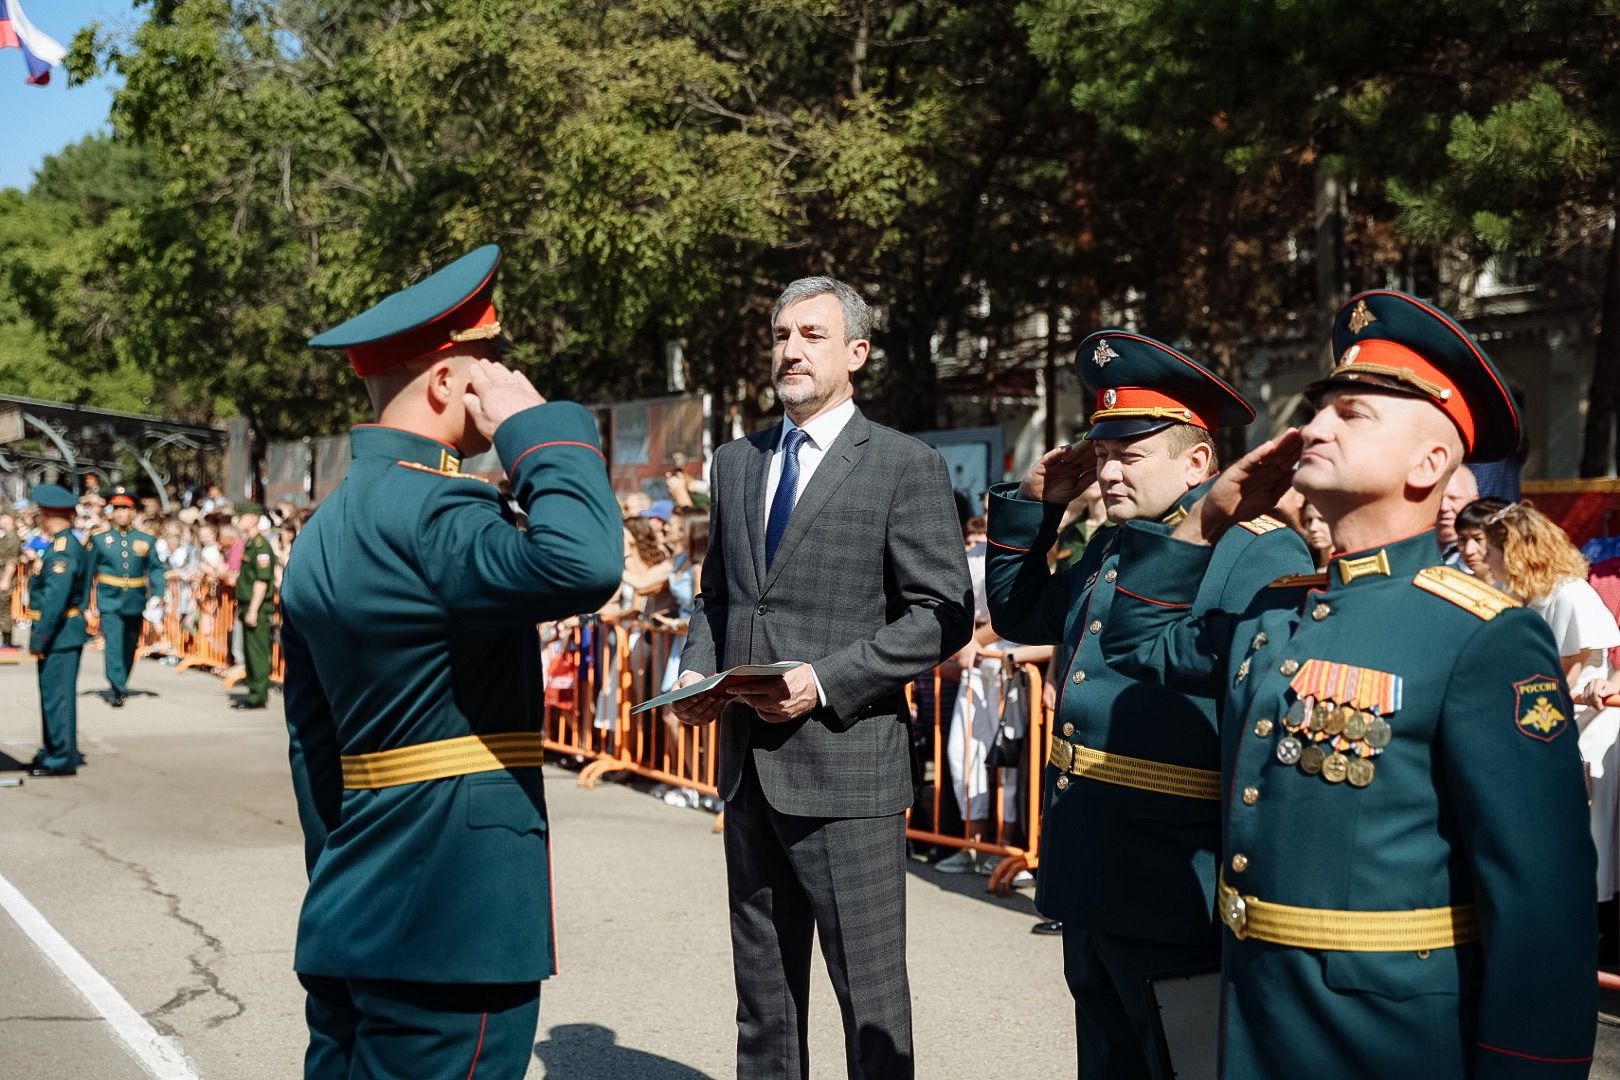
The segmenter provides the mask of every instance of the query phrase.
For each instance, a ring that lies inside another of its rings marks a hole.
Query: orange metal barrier
[[[1011,697],[1006,684],[1011,680],[1024,680],[1019,693],[1028,710],[1020,765],[1011,770],[986,764],[987,804],[994,811],[989,819],[993,838],[977,839],[944,833],[938,830],[945,798],[955,798],[947,760],[950,723],[956,700],[943,698],[943,668],[937,668],[918,683],[929,680],[933,691],[929,717],[919,716],[915,702],[912,706],[915,719],[932,727],[932,791],[929,808],[933,828],[907,827],[909,839],[1005,856],[1020,855],[1034,868],[1039,844],[1042,772],[1045,762],[1050,719],[1042,703],[1042,682],[1038,666],[1024,663],[1017,671],[1003,677],[993,732],[1000,725]],[[1007,821],[1001,786],[1008,772],[1019,786],[1017,802],[1018,821]],[[972,737],[963,739],[961,770],[964,789],[974,769]],[[963,726],[971,732],[973,704],[970,695]],[[980,655],[983,660],[1000,660],[1001,653],[985,649]],[[967,693],[965,686],[959,684],[957,694]],[[918,808],[913,808],[908,818],[916,818]]]
[[[631,716],[632,706],[658,693],[671,649],[686,631],[638,619],[599,619],[582,626],[568,624],[545,646],[547,679],[544,733],[547,750],[586,761],[577,782],[591,788],[609,774],[626,773],[709,795],[719,795],[716,780],[718,757],[717,724],[689,727],[655,711]],[[1023,680],[1022,699],[1028,710],[1021,761],[1015,769],[988,768],[990,805],[994,807],[986,837],[979,839],[939,829],[944,800],[954,798],[945,755],[955,698],[948,695],[950,685],[939,668],[919,681],[933,690],[931,707],[921,716],[912,702],[914,738],[919,729],[932,748],[923,779],[933,789],[909,817],[925,816],[907,829],[909,839],[1005,856],[1019,855],[1033,868],[1039,839],[1042,776],[1051,721],[1041,701],[1042,681],[1036,665],[1024,664],[1008,678]],[[1006,816],[1001,789],[1002,775],[1019,784],[1015,821]],[[972,771],[973,746],[964,739],[964,777]],[[1003,692],[998,698],[998,725],[1010,697]],[[984,660],[999,659],[999,654],[986,650]]]

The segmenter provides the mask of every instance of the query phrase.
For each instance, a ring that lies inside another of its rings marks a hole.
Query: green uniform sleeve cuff
[[[1125,524],[1120,533],[1117,591],[1143,600],[1165,606],[1190,607],[1197,594],[1204,575],[1214,554],[1214,546],[1198,545],[1175,539],[1164,529],[1132,521]]]
[[[1065,509],[1064,505],[1020,498],[1017,482],[993,485],[989,490],[987,518],[987,540],[997,547],[1022,552],[1036,550],[1044,552],[1056,541],[1059,523]]]
[[[509,477],[515,478],[517,471],[536,456],[551,450],[568,450],[587,453],[605,462],[594,418],[586,409],[573,402],[549,402],[515,414],[500,425],[495,434],[494,446]]]

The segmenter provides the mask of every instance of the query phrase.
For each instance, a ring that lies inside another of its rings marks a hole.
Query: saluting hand
[[[1199,544],[1213,544],[1232,526],[1270,511],[1291,486],[1294,469],[1303,450],[1303,439],[1298,428],[1292,428],[1256,448],[1221,473],[1209,490],[1192,508],[1173,534],[1176,538]]]
[[[1030,469],[1020,486],[1019,497],[1023,499],[1065,505],[1071,502],[1096,480],[1097,466],[1095,447],[1088,442],[1060,445],[1043,455]]]
[[[469,385],[464,397],[465,406],[477,429],[485,438],[493,440],[496,431],[504,421],[519,412],[545,403],[545,399],[522,373],[513,371],[499,362],[480,360],[469,369]]]

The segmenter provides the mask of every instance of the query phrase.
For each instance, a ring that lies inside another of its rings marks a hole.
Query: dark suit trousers
[[[1197,945],[1157,942],[1094,931],[1066,923],[1063,930],[1065,977],[1075,1001],[1078,1068],[1080,1078],[1108,1077],[1112,1080],[1169,1080],[1162,1068],[1154,1024],[1154,1004],[1149,993],[1148,978],[1164,973],[1215,967],[1220,958],[1218,941]]]
[[[738,1080],[803,1080],[809,1076],[807,1025],[812,939],[817,932],[843,1018],[848,1075],[854,1080],[909,1080],[914,1074],[909,986],[906,967],[904,815],[844,819],[783,815],[768,805],[749,752],[736,797],[726,804],[725,841],[735,976],[738,993]]]

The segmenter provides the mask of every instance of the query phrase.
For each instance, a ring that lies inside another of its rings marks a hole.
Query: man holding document
[[[788,285],[773,312],[773,382],[787,412],[783,423],[722,447],[712,460],[711,518],[714,537],[685,648],[680,689],[726,667],[798,662],[778,676],[734,677],[673,705],[686,723],[720,722],[719,790],[727,805],[725,838],[738,1009],[738,1079],[808,1077],[807,1017],[812,938],[817,930],[844,1020],[849,1077],[903,1080],[914,1075],[905,944],[905,814],[914,797],[905,684],[955,653],[972,632],[970,586],[951,489],[942,457],[924,444],[867,420],[854,405],[852,376],[867,361],[872,314],[853,288],[828,278],[807,278]]]

